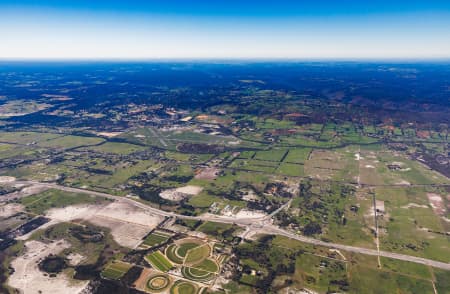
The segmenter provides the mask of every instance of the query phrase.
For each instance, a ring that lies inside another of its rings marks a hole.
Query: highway
[[[283,209],[290,205],[290,201],[278,209],[268,216],[257,218],[240,218],[210,215],[194,216],[187,216],[161,210],[150,206],[129,197],[117,196],[105,193],[78,188],[69,187],[50,183],[44,183],[32,181],[15,181],[14,184],[31,185],[48,188],[77,193],[84,193],[96,196],[104,197],[118,201],[123,201],[140,208],[149,213],[156,215],[167,217],[174,217],[184,219],[207,221],[236,224],[247,228],[247,230],[253,230],[269,234],[278,235],[297,240],[305,243],[357,253],[375,256],[379,256],[422,264],[446,270],[450,270],[450,263],[441,262],[429,259],[408,255],[366,248],[326,242],[316,239],[296,234],[280,228],[272,224],[270,218]]]

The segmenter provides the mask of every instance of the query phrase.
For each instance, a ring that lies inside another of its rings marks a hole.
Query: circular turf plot
[[[185,259],[177,254],[177,249],[179,248],[176,244],[172,244],[166,248],[165,253],[168,259],[174,263],[178,264],[182,264],[184,260]]]
[[[197,287],[194,285],[188,282],[183,281],[178,283],[177,283],[170,289],[170,293],[173,294],[195,294],[197,291]]]
[[[199,282],[207,282],[211,280],[215,277],[215,274],[210,272],[193,268],[187,267],[183,267],[181,271],[183,276],[188,279]]]
[[[192,249],[188,250],[185,260],[185,264],[189,265],[193,265],[198,264],[204,261],[204,260],[210,256],[211,252],[211,248],[208,244],[204,243],[206,244],[199,246]]]
[[[176,251],[177,255],[181,257],[185,257],[188,252],[189,251],[198,247],[204,244],[192,243],[184,243],[179,245],[178,244]]]
[[[167,276],[163,275],[157,275],[149,278],[149,279],[147,282],[147,288],[152,291],[162,291],[166,289],[170,284],[170,280]]]
[[[189,264],[198,263],[202,261],[210,255],[211,249],[209,245],[205,242],[201,240],[197,239],[190,238],[186,238],[181,240],[175,244],[172,244],[166,248],[165,253],[169,260],[177,264],[182,264],[188,259]],[[191,255],[186,259],[188,254]]]
[[[219,267],[217,263],[213,260],[209,258],[205,258],[201,263],[196,264],[193,266],[195,269],[204,270],[210,272],[215,273],[219,271]]]

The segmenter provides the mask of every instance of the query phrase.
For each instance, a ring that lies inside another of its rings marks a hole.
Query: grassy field
[[[185,260],[185,264],[189,264],[192,265],[197,264],[201,262],[210,255],[211,251],[210,245],[206,244],[205,244],[188,250],[186,256]]]
[[[190,267],[182,267],[181,271],[184,277],[191,280],[201,282],[207,282],[211,280],[215,277],[215,274],[210,272]]]
[[[147,148],[137,145],[125,143],[111,142],[106,142],[106,143],[96,146],[87,148],[90,150],[101,152],[118,154],[125,155],[135,152],[144,150]]]
[[[343,256],[333,253],[327,248],[309,245],[282,237],[275,237],[262,247],[250,244],[241,244],[238,248],[237,253],[241,257],[240,262],[244,267],[263,273],[259,276],[251,274],[246,270],[239,282],[250,285],[258,285],[266,276],[268,271],[279,268],[279,264],[288,264],[290,269],[294,261],[293,273],[278,274],[272,282],[272,287],[288,279],[292,281],[291,288],[306,288],[321,293],[366,293],[370,294],[387,293],[433,293],[433,281],[434,279],[438,293],[448,293],[448,272],[439,270],[423,265],[391,259],[381,258],[382,267],[378,268],[376,257],[363,255],[342,251]],[[255,258],[246,259],[247,253]]]
[[[280,162],[283,158],[285,155],[287,151],[286,149],[272,149],[274,150],[266,151],[258,151],[254,157],[254,159],[268,161],[273,161]]]
[[[208,272],[217,273],[219,269],[219,267],[215,261],[208,258],[206,258],[201,262],[192,266],[193,268],[206,271]]]
[[[172,294],[193,294],[197,293],[197,287],[193,284],[186,281],[178,281],[171,287],[170,292]]]
[[[228,230],[234,226],[231,224],[220,223],[214,222],[206,222],[197,228],[197,230],[209,235],[218,236],[224,231]]]
[[[59,134],[47,133],[35,132],[0,132],[0,137],[2,142],[5,142],[17,144],[28,144],[34,142],[43,142],[45,141],[54,139],[59,137],[63,135]]]
[[[66,149],[75,148],[83,146],[86,146],[95,145],[105,141],[104,139],[95,137],[84,137],[80,136],[66,135],[67,136],[63,136],[52,139],[47,140],[38,142],[38,145],[42,147],[62,148]]]
[[[289,163],[303,163],[307,160],[309,155],[311,151],[311,148],[297,148],[293,149],[289,149],[289,151],[287,155],[284,160],[284,162]]]
[[[169,287],[171,283],[171,279],[167,275],[157,274],[159,275],[154,275],[149,278],[146,285],[147,288],[151,293],[156,292],[161,292],[168,288]]]
[[[431,170],[419,162],[411,160],[401,153],[397,153],[389,150],[384,147],[376,151],[371,150],[366,147],[362,148],[360,166],[361,182],[374,185],[399,184],[439,184],[450,183],[450,180],[444,176],[436,172]],[[387,167],[391,164],[399,165],[399,169],[392,170]]]
[[[297,164],[287,163],[283,163],[277,168],[276,172],[283,175],[296,177],[300,177],[304,176],[304,169],[303,165]]]
[[[44,192],[34,195],[30,196],[20,199],[20,203],[25,206],[26,211],[31,213],[38,214],[44,214],[48,210],[52,208],[60,208],[72,205],[81,204],[99,204],[110,201],[103,198],[90,196],[90,195],[82,193],[74,193],[51,189]]]
[[[162,243],[167,241],[171,236],[170,234],[160,231],[154,231],[144,239],[143,243],[139,246],[141,247],[145,247],[150,248],[156,245],[158,245]]]
[[[450,262],[450,258],[449,237],[444,234],[445,230],[442,224],[442,220],[429,206],[426,189],[414,187],[388,187],[384,188],[377,188],[375,191],[376,199],[384,201],[386,211],[389,216],[380,220],[380,224],[387,232],[380,235],[381,248],[387,250],[397,252],[439,260],[446,262]]]
[[[177,254],[178,246],[175,244],[170,244],[166,249],[165,254],[170,261],[177,264],[182,264],[184,260],[184,258],[178,255]]]
[[[170,261],[166,258],[164,254],[163,254],[159,251],[155,251],[145,257],[146,261],[150,263],[152,267],[160,271],[165,272],[169,271],[173,266]]]
[[[107,265],[101,273],[101,276],[108,279],[117,280],[124,276],[132,266],[131,264],[119,261],[113,261]]]

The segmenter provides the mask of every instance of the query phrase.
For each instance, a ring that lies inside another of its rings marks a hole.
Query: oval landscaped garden
[[[156,275],[151,277],[150,277],[148,281],[147,282],[147,288],[151,291],[153,291],[160,292],[166,289],[170,284],[170,279],[168,276],[164,275]]]

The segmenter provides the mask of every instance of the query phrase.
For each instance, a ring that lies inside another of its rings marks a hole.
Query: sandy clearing
[[[432,207],[434,212],[438,215],[443,217],[446,211],[444,203],[442,198],[439,194],[431,193],[427,193],[427,195],[429,202]]]
[[[11,275],[7,281],[10,286],[18,289],[25,294],[34,294],[39,292],[44,294],[48,293],[53,294],[80,293],[87,285],[90,281],[76,281],[71,279],[62,273],[53,278],[46,276],[38,268],[38,261],[50,254],[57,254],[63,250],[70,247],[70,245],[66,240],[62,240],[47,244],[37,241],[29,241],[25,243],[25,254],[13,260],[11,265],[15,271]]]
[[[180,201],[186,198],[187,196],[186,194],[180,193],[175,190],[176,189],[166,189],[159,194],[160,197],[167,200],[177,202],[175,201]]]
[[[48,190],[48,188],[40,185],[34,185],[30,186],[27,186],[20,190],[3,196],[0,199],[1,202],[6,202],[11,200],[18,199],[43,192],[44,191]]]
[[[15,177],[7,176],[0,176],[0,183],[8,183],[13,182],[17,179]]]
[[[45,215],[52,220],[39,228],[41,229],[46,228],[61,222],[70,222],[76,220],[80,220],[91,223],[98,226],[109,228],[114,239],[119,245],[127,247],[134,248],[140,243],[147,233],[158,225],[164,219],[162,217],[150,214],[145,211],[126,202],[120,200],[106,205],[98,205],[86,204],[69,206],[62,208],[54,208],[49,210]],[[29,233],[19,238],[25,240],[34,232]]]
[[[403,162],[399,162],[395,161],[390,164],[392,165],[397,165],[401,167],[404,166],[405,163]]]
[[[150,277],[150,276],[154,274],[154,272],[152,269],[148,268],[145,267],[141,273],[141,274],[139,277],[133,284],[134,287],[139,290],[146,291],[147,289],[146,285],[148,280]]]
[[[15,203],[12,203],[8,204],[0,206],[0,217],[3,218],[7,218],[18,213],[23,211],[24,210],[24,206],[20,204]]]
[[[220,171],[218,168],[212,167],[209,167],[202,169],[200,172],[195,175],[196,180],[197,179],[214,180],[218,175]]]
[[[397,181],[396,185],[403,185],[407,186],[411,185],[411,183],[405,180],[402,180],[398,182]]]
[[[141,225],[140,224],[125,222],[118,219],[96,215],[88,220],[91,223],[98,226],[110,228],[111,234],[114,239],[119,245],[130,248],[135,248],[141,243],[143,239],[154,227]]]
[[[79,205],[68,206],[63,208],[55,208],[51,209],[46,213],[46,217],[59,222],[71,221],[75,219],[86,219],[92,217],[102,209],[105,207],[102,205],[83,204]]]
[[[75,266],[79,264],[84,260],[85,260],[85,256],[82,255],[77,253],[72,253],[68,255],[67,258],[69,260],[69,264],[72,266]]]
[[[428,206],[426,205],[422,205],[415,203],[408,203],[408,204],[401,207],[402,208],[407,208],[405,209],[412,208],[428,208]]]
[[[257,195],[256,194],[253,190],[247,190],[243,191],[244,193],[243,197],[242,195],[242,200],[249,201],[255,201],[259,199],[259,196]]]
[[[267,216],[267,214],[260,212],[256,211],[252,211],[244,209],[242,209],[234,216],[237,218],[261,218]]]
[[[203,188],[199,186],[189,185],[186,186],[185,186],[173,189],[167,189],[161,192],[159,195],[161,198],[172,201],[180,201],[184,199],[189,196],[197,195],[199,193],[203,190]]]
[[[102,207],[101,205],[89,205],[83,204],[81,205],[77,205],[69,206],[62,208],[53,208],[47,211],[46,216],[51,220],[38,228],[40,229],[44,229],[52,226],[62,222],[70,222],[76,219],[88,219],[97,213]],[[34,230],[26,234],[17,238],[17,239],[22,240],[26,240],[35,232]]]
[[[108,205],[96,214],[98,216],[117,219],[125,222],[137,224],[152,228],[157,226],[163,219],[163,217],[151,214],[140,208],[128,203],[124,201],[117,201]]]
[[[200,193],[203,189],[203,187],[191,185],[187,185],[187,186],[176,188],[176,191],[179,192],[184,193],[190,195],[196,195]]]
[[[98,132],[97,135],[106,137],[110,138],[115,137],[122,134],[124,132]]]

